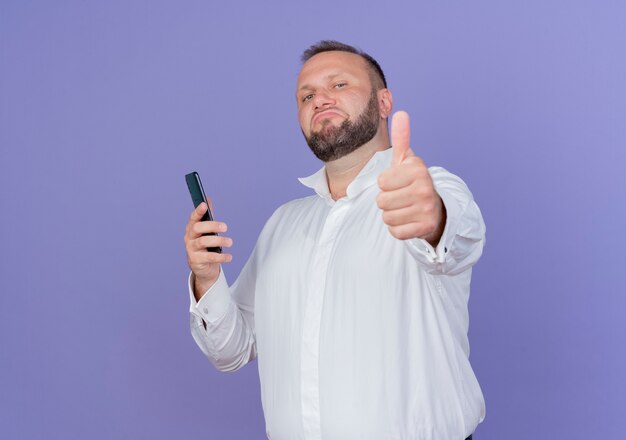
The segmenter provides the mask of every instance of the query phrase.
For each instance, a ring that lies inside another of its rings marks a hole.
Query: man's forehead
[[[346,73],[351,74],[367,74],[367,67],[363,58],[359,55],[347,52],[339,51],[330,51],[318,53],[305,62],[300,71],[297,83],[299,89],[306,87],[308,80],[313,79],[320,80],[327,80],[339,75]]]
[[[323,82],[329,82],[338,77],[342,76],[345,73],[340,69],[336,70],[338,71],[332,71],[334,72],[320,77],[316,76],[315,75],[315,80],[320,80]],[[301,83],[300,78],[298,81],[298,90],[307,89],[311,88],[314,86],[308,82]],[[311,78],[306,78],[303,80],[309,79]]]

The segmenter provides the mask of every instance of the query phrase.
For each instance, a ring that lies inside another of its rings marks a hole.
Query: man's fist
[[[413,238],[421,238],[427,240],[431,245],[436,246],[444,230],[446,218],[445,206],[435,189],[427,167],[421,159],[414,154],[410,147],[410,130],[409,117],[406,112],[398,112],[393,115],[391,126],[391,135],[393,154],[391,167],[380,174],[378,178],[378,183],[381,191],[377,198],[377,205],[383,212],[383,220],[389,227],[390,233],[395,237],[402,240]]]
[[[232,254],[224,253],[209,252],[207,248],[220,246],[224,248],[228,248],[232,246],[232,239],[228,237],[215,235],[204,235],[212,233],[222,233],[227,230],[227,226],[224,222],[210,221],[200,221],[208,208],[205,203],[201,203],[191,214],[185,230],[184,242],[187,253],[188,263],[190,268],[194,274],[194,295],[198,301],[210,287],[214,284],[218,277],[220,272],[220,263],[229,263],[232,259]]]

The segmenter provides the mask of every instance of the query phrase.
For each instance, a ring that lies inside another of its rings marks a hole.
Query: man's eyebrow
[[[331,80],[336,77],[344,74],[343,72],[339,73],[335,73],[327,75],[322,79],[325,80],[327,80],[325,81]],[[311,90],[314,88],[310,85],[308,84],[304,84],[298,88],[298,91],[307,90]]]

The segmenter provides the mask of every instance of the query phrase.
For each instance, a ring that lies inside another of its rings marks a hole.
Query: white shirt
[[[235,283],[229,288],[222,272],[217,281],[197,304],[190,285],[191,332],[197,344],[219,370],[235,371],[257,356],[267,435],[271,440],[464,440],[484,418],[485,410],[482,393],[468,360],[468,301],[472,265],[480,258],[486,230],[480,212],[464,182],[440,167],[429,168],[436,189],[447,208],[447,225],[436,249],[422,239],[400,241],[391,235],[376,204],[378,174],[390,166],[392,149],[376,153],[347,189],[347,196],[334,202],[330,196],[324,168],[300,181],[318,194],[292,201],[278,208],[265,225],[254,250]]]

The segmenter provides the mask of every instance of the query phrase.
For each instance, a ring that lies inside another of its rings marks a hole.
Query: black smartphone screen
[[[206,197],[198,172],[191,172],[193,173],[186,174],[185,177],[187,184],[194,206],[195,208],[203,202],[207,204],[208,208],[208,203]],[[209,207],[201,219],[201,221],[213,221],[213,217]],[[222,253],[222,248],[220,247],[211,247],[206,249],[210,252]],[[215,233],[207,233],[206,235],[218,235]]]

